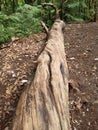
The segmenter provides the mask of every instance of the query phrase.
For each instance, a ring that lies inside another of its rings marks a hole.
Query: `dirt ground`
[[[65,28],[65,34],[64,32],[65,42],[65,47],[66,55],[68,63],[70,77],[70,81],[69,90],[70,88],[69,97],[70,118],[71,122],[72,130],[98,130],[98,23],[88,23],[86,24],[67,24]],[[17,39],[13,38],[9,43],[9,44],[0,48],[0,130],[4,130],[5,127],[9,125],[9,130],[10,130],[12,117],[14,116],[15,110],[20,96],[24,89],[29,86],[32,80],[34,72],[35,72],[36,65],[34,62],[43,49],[45,45],[45,34],[35,34],[34,36],[24,37],[26,38]]]
[[[65,31],[65,49],[67,54],[67,58],[69,69],[71,81],[72,83],[73,81],[74,85],[72,89],[70,89],[70,105],[71,121],[72,129],[75,130],[98,130],[98,23],[90,23],[86,24],[71,24],[66,26]]]

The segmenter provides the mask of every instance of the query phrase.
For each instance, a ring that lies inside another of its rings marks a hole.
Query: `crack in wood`
[[[63,64],[61,62],[60,67],[60,69],[63,76],[65,76],[65,73]]]
[[[53,88],[53,86],[51,82],[52,80],[52,74],[51,69],[52,57],[49,51],[47,51],[48,57],[49,55],[50,61],[48,67],[50,75],[49,84],[49,86],[51,90],[52,96],[53,94],[53,99],[52,99],[54,102],[55,108],[57,112],[58,117],[61,129],[62,130],[62,125],[59,112],[57,104],[55,98]]]
[[[30,104],[32,99],[32,95],[28,93],[27,92],[26,104],[26,110],[30,115]]]
[[[45,130],[48,130],[49,129],[49,122],[48,122],[50,119],[49,119],[49,113],[46,106],[46,102],[45,101],[46,101],[45,94],[44,94],[41,89],[39,93],[40,94],[40,97],[41,99],[40,99],[41,100],[40,103],[41,103],[41,106],[39,106],[39,110],[44,123],[45,123]],[[42,102],[42,103],[41,102]]]

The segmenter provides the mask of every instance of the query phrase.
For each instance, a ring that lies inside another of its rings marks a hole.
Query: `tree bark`
[[[21,96],[19,103],[17,107],[15,118],[13,122],[13,126],[12,130],[70,130],[69,112],[68,103],[68,70],[65,53],[64,48],[64,41],[63,30],[65,26],[64,22],[60,20],[57,19],[53,25],[52,28],[49,33],[48,37],[47,44],[43,51],[39,57],[37,63],[37,69],[34,78],[30,87],[25,90]]]

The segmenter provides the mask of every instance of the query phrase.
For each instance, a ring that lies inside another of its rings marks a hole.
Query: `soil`
[[[72,129],[75,130],[98,130],[98,23],[90,23],[86,24],[71,24],[66,26],[65,29],[65,47],[69,69],[71,84],[73,83],[73,88],[70,89],[70,109],[71,121]]]
[[[98,130],[98,23],[88,23],[86,24],[67,24],[65,28],[65,34],[64,32],[65,42],[65,50],[68,63],[70,79],[69,80],[69,102],[70,114],[70,118],[72,129],[73,130]],[[4,130],[6,128],[5,127],[10,130],[10,127],[12,123],[12,119],[14,115],[17,104],[20,96],[24,89],[29,86],[33,78],[36,68],[36,63],[33,61],[36,61],[41,52],[44,48],[46,43],[45,42],[45,34],[36,34],[33,36],[31,36],[19,39],[15,38],[11,38],[13,39],[6,45],[3,45],[0,49],[0,130]]]

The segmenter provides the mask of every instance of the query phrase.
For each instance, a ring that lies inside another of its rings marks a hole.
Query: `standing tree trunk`
[[[12,130],[70,130],[69,112],[68,103],[68,70],[67,65],[64,48],[64,43],[63,30],[65,26],[64,22],[58,19],[57,19],[53,25],[51,30],[48,34],[48,38],[46,47],[40,55],[37,62],[37,69],[34,78],[30,87],[25,91],[24,92],[21,97],[16,111],[16,115],[13,123],[13,127]]]
[[[0,0],[0,10],[1,12],[2,1]]]

